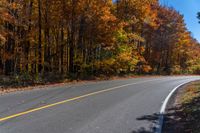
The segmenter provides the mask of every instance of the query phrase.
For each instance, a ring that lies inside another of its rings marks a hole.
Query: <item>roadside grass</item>
[[[182,96],[180,96],[179,103],[182,107],[183,114],[183,118],[185,121],[184,127],[185,132],[190,133],[200,133],[200,80],[199,82],[195,82],[190,85],[186,87],[185,94],[184,92]]]
[[[174,100],[174,105],[168,109],[165,120],[164,129],[163,133],[200,133],[200,81],[196,81],[187,85],[178,91],[176,96]]]

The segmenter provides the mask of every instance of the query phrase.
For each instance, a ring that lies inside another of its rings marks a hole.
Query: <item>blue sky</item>
[[[160,0],[161,3],[166,5],[167,6],[172,7],[176,9],[178,11],[183,15],[184,15],[184,17],[188,30],[192,32],[192,34],[194,37],[195,38],[200,42],[200,24],[198,23],[198,19],[196,18],[197,16],[197,12],[200,11],[200,0]]]

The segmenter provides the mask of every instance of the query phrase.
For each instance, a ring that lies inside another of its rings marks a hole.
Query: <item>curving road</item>
[[[158,114],[162,105],[162,103],[168,94],[177,86],[183,83],[200,79],[198,76],[180,76],[178,77],[166,77],[144,78],[105,81],[67,86],[59,87],[54,87],[46,89],[12,93],[0,96],[0,133],[153,133],[158,122]]]

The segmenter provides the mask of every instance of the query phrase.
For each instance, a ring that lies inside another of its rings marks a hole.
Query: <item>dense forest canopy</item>
[[[26,77],[38,80],[48,74],[59,75],[66,77],[74,77],[79,78],[91,76],[127,74],[129,73],[136,74],[200,74],[200,45],[191,35],[187,29],[182,15],[175,10],[171,8],[166,7],[159,4],[158,0],[117,0],[114,2],[111,0],[0,0],[0,75],[10,75],[14,76],[25,75]]]

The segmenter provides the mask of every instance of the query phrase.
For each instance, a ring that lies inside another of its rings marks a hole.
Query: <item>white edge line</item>
[[[188,81],[181,84],[175,87],[168,95],[165,99],[161,107],[159,114],[158,125],[157,125],[155,133],[162,133],[163,124],[164,118],[165,113],[167,105],[170,99],[175,92],[182,86],[188,83],[198,80],[197,78],[196,80]]]

